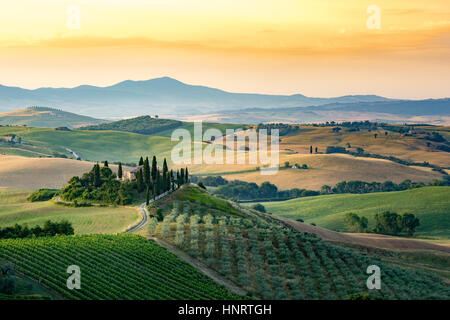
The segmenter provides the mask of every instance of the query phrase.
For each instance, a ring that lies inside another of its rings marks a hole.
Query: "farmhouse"
[[[124,174],[123,175],[122,180],[126,180],[126,179],[130,180],[134,180],[136,179],[136,175],[139,170],[143,170],[143,165],[142,165],[135,167],[128,170],[124,170]]]

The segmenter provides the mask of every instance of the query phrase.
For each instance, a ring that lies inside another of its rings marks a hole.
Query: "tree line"
[[[254,183],[237,180],[229,181],[219,176],[209,176],[199,178],[197,177],[193,178],[193,182],[200,183],[204,185],[218,187],[213,193],[222,197],[239,201],[277,201],[303,197],[334,194],[345,194],[347,193],[358,194],[381,192],[402,191],[427,186],[450,186],[450,181],[449,176],[444,176],[444,180],[435,180],[427,184],[420,182],[413,182],[408,179],[398,184],[391,181],[379,182],[367,182],[356,180],[339,182],[333,187],[324,184],[319,191],[296,188],[285,190],[279,190],[275,185],[268,182],[264,182],[260,185]]]
[[[321,194],[342,194],[344,193],[361,194],[367,193],[382,192],[401,191],[418,188],[426,186],[449,186],[449,179],[440,180],[436,180],[427,184],[420,182],[413,182],[408,179],[398,184],[391,181],[379,182],[366,182],[357,180],[349,181],[343,181],[338,183],[333,187],[324,184],[321,188]]]
[[[44,227],[37,226],[30,228],[26,225],[22,225],[16,224],[11,227],[0,228],[0,239],[17,238],[23,238],[42,237],[46,236],[67,235],[74,235],[74,230],[72,224],[66,220],[59,222],[53,222],[49,220],[45,222]]]
[[[239,180],[235,180],[221,186],[212,193],[223,197],[240,201],[245,200],[282,200],[301,197],[311,196],[320,194],[320,192],[312,190],[294,188],[289,190],[278,190],[277,186],[269,182],[264,182],[259,186],[255,183],[251,183]]]

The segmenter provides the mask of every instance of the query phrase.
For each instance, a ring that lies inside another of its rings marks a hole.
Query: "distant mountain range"
[[[437,125],[450,125],[450,98],[444,99],[434,99],[414,101],[410,100],[394,100],[371,102],[339,103],[334,103],[320,106],[279,108],[248,108],[237,111],[235,110],[229,110],[219,113],[205,114],[196,117],[205,120],[210,119],[218,122],[235,123],[242,122],[249,123],[280,122],[307,123],[333,121],[341,122],[344,121],[356,121],[367,120],[379,122],[396,123],[425,123]],[[195,114],[185,118],[192,120],[196,118]]]
[[[276,95],[233,93],[203,86],[189,85],[168,77],[164,77],[143,81],[133,81],[129,80],[107,87],[100,87],[84,85],[73,88],[42,88],[31,90],[15,87],[0,86],[0,111],[9,111],[33,105],[60,108],[64,110],[101,118],[120,117],[128,117],[132,115],[159,114],[192,114],[210,112],[221,112],[225,110],[238,110],[244,108],[263,108],[316,106],[334,103],[346,103],[365,102],[388,101],[389,99],[373,95],[365,95],[345,96],[333,98],[311,98],[300,94],[290,95]]]
[[[274,95],[239,93],[233,93],[213,88],[186,84],[168,77],[164,77],[143,81],[124,81],[108,87],[100,87],[84,85],[73,88],[42,88],[31,90],[15,87],[0,86],[0,112],[36,105],[55,108],[103,119],[114,119],[156,114],[175,119],[190,119],[194,116],[203,115],[203,119],[223,122],[254,123],[271,121],[314,122],[349,120],[376,120],[392,122],[402,122],[406,121],[445,124],[450,123],[450,99],[422,100],[396,100],[374,95],[351,95],[332,98],[321,98],[307,97],[301,94],[287,95]]]
[[[30,107],[28,108],[2,113],[0,113],[0,125],[24,125],[36,127],[51,127],[49,128],[64,127],[72,128],[76,127],[101,124],[105,122],[105,120],[97,119],[68,112],[63,111],[58,109],[42,107]]]

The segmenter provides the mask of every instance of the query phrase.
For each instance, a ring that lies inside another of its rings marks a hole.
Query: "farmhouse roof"
[[[140,170],[143,169],[143,165],[142,165],[135,167],[129,170],[130,173],[136,173]]]

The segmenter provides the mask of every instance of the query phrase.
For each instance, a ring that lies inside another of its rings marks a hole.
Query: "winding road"
[[[142,220],[135,226],[124,232],[129,233],[139,230],[147,224],[149,215],[146,207],[146,203],[145,202],[139,206],[139,208],[142,214]]]
[[[139,207],[140,210],[142,214],[142,220],[135,226],[124,232],[126,233],[130,233],[138,230],[142,228],[148,223],[149,215],[148,211],[146,207],[147,207],[146,203],[144,201]],[[157,200],[158,200],[166,196],[171,193],[168,190],[155,198],[150,200],[149,203],[150,204]]]

